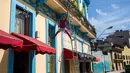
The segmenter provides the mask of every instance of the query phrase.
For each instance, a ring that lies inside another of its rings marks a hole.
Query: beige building
[[[123,59],[124,67],[126,65],[130,65],[130,50],[126,45],[124,48],[124,51],[122,51]]]
[[[130,50],[126,45],[123,50],[123,48],[121,49],[122,48],[118,49],[114,50],[116,51],[112,51],[111,55],[112,54],[113,70],[123,70],[125,67],[125,65],[130,65]]]
[[[114,46],[116,47],[113,47],[111,52],[112,66],[113,70],[116,71],[123,70],[123,65],[124,67],[123,62],[122,54],[123,48],[123,47],[118,46]]]
[[[34,50],[27,52],[20,52],[20,53],[11,49],[7,49],[7,50],[0,49],[0,73],[64,73],[66,65],[68,69],[67,69],[69,73],[74,73],[75,67],[73,62],[71,58],[67,63],[70,65],[68,65],[64,64],[64,59],[62,56],[64,48],[69,49],[72,53],[72,47],[70,38],[65,33],[61,32],[57,35],[54,41],[50,40],[58,30],[59,29],[58,25],[60,22],[58,21],[65,17],[66,17],[67,10],[68,10],[63,3],[63,0],[1,0],[0,5],[0,9],[2,10],[0,13],[0,30],[4,31],[8,33],[14,32],[20,34],[28,35],[30,37],[35,38],[40,41],[49,45],[55,49],[57,53],[52,55],[48,54],[38,54],[37,55],[36,50]],[[76,29],[71,29],[67,27],[67,29],[72,30],[72,32],[76,32],[76,34],[73,38],[77,39],[76,40],[76,41],[72,43],[77,43],[77,45],[73,45],[77,47],[77,51],[80,52],[87,53],[88,51],[88,47],[90,47],[89,43],[91,39],[95,38],[96,35],[95,30],[88,22],[86,18],[87,18],[87,9],[84,13],[84,20],[82,20],[83,18],[81,18],[83,14],[81,15],[75,15],[76,12],[71,9],[68,12],[69,18],[67,19],[72,21],[71,27],[72,26]],[[82,11],[84,7],[84,4],[86,8],[87,4],[86,0],[81,0],[80,7]],[[64,2],[64,3],[68,4],[68,1]]]

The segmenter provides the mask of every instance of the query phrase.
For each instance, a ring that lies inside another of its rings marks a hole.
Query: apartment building
[[[78,52],[86,53],[87,55],[88,47],[91,47],[90,46],[89,42],[96,37],[95,29],[87,20],[88,16],[87,12],[87,8],[91,1],[87,0],[1,0],[0,5],[0,9],[2,10],[0,13],[0,20],[1,18],[0,25],[0,30],[1,30],[9,34],[13,32],[19,35],[22,34],[22,40],[21,38],[19,39],[23,41],[23,46],[27,46],[28,44],[33,48],[32,45],[34,46],[34,42],[38,41],[42,42],[42,45],[40,45],[49,49],[49,51],[47,49],[43,51],[37,52],[40,50],[34,49],[32,49],[27,52],[24,51],[20,52],[14,50],[14,49],[10,48],[6,50],[0,49],[0,73],[67,73],[74,73],[75,69],[79,71],[76,72],[84,71],[86,72],[88,68],[84,70],[78,70],[80,68],[75,68],[75,64],[74,66],[72,52],[73,52],[70,37],[63,31],[64,29],[60,32],[59,32],[55,38],[53,38],[56,32],[60,29],[59,24],[63,24],[61,22],[65,19],[67,18],[66,23],[66,27],[69,31],[74,33],[75,34],[71,34],[71,38],[74,39],[73,44],[77,44],[78,45],[74,45],[77,49]],[[54,53],[50,52],[51,50],[48,48],[52,48],[56,51]],[[82,63],[88,65],[85,59],[85,63]],[[40,46],[36,42],[35,45]],[[28,42],[33,43],[33,44],[29,44],[29,43]],[[25,37],[29,37],[30,38],[25,38]],[[81,67],[83,66],[80,63]],[[25,42],[26,39],[27,42]],[[27,40],[30,39],[32,40]]]

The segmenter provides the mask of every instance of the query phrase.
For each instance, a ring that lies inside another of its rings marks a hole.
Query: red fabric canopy
[[[73,57],[73,52],[72,51],[65,48],[64,49],[64,58],[67,59],[72,59]],[[77,56],[76,52],[75,54],[74,52],[74,56]]]
[[[23,41],[5,32],[1,30],[0,31],[0,48],[4,49],[11,48],[15,50],[19,51],[19,48],[22,48]]]
[[[13,36],[17,37],[22,40],[23,40],[23,45],[22,50],[29,52],[31,50],[36,50],[37,53],[41,53],[42,54],[46,53],[51,54],[55,54],[56,52],[56,50],[48,45],[44,43],[43,43],[40,41],[36,39],[32,38],[28,36],[22,35],[23,34],[12,33]]]

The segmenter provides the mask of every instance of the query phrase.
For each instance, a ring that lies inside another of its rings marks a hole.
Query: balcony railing
[[[76,1],[78,0],[58,0],[65,6],[63,7],[67,8],[70,13],[74,16],[82,23],[85,28],[86,26],[86,30],[87,29],[95,36],[96,36],[96,32],[94,27],[89,23],[86,17],[84,17],[82,11],[79,10],[79,7],[77,2]]]

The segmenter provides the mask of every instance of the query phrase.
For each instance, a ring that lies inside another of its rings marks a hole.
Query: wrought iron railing
[[[96,36],[96,32],[94,27],[89,23],[86,17],[84,17],[82,13],[79,9],[78,3],[75,2],[78,0],[59,0],[63,5],[64,7],[68,9],[68,11],[80,21],[94,36]]]

